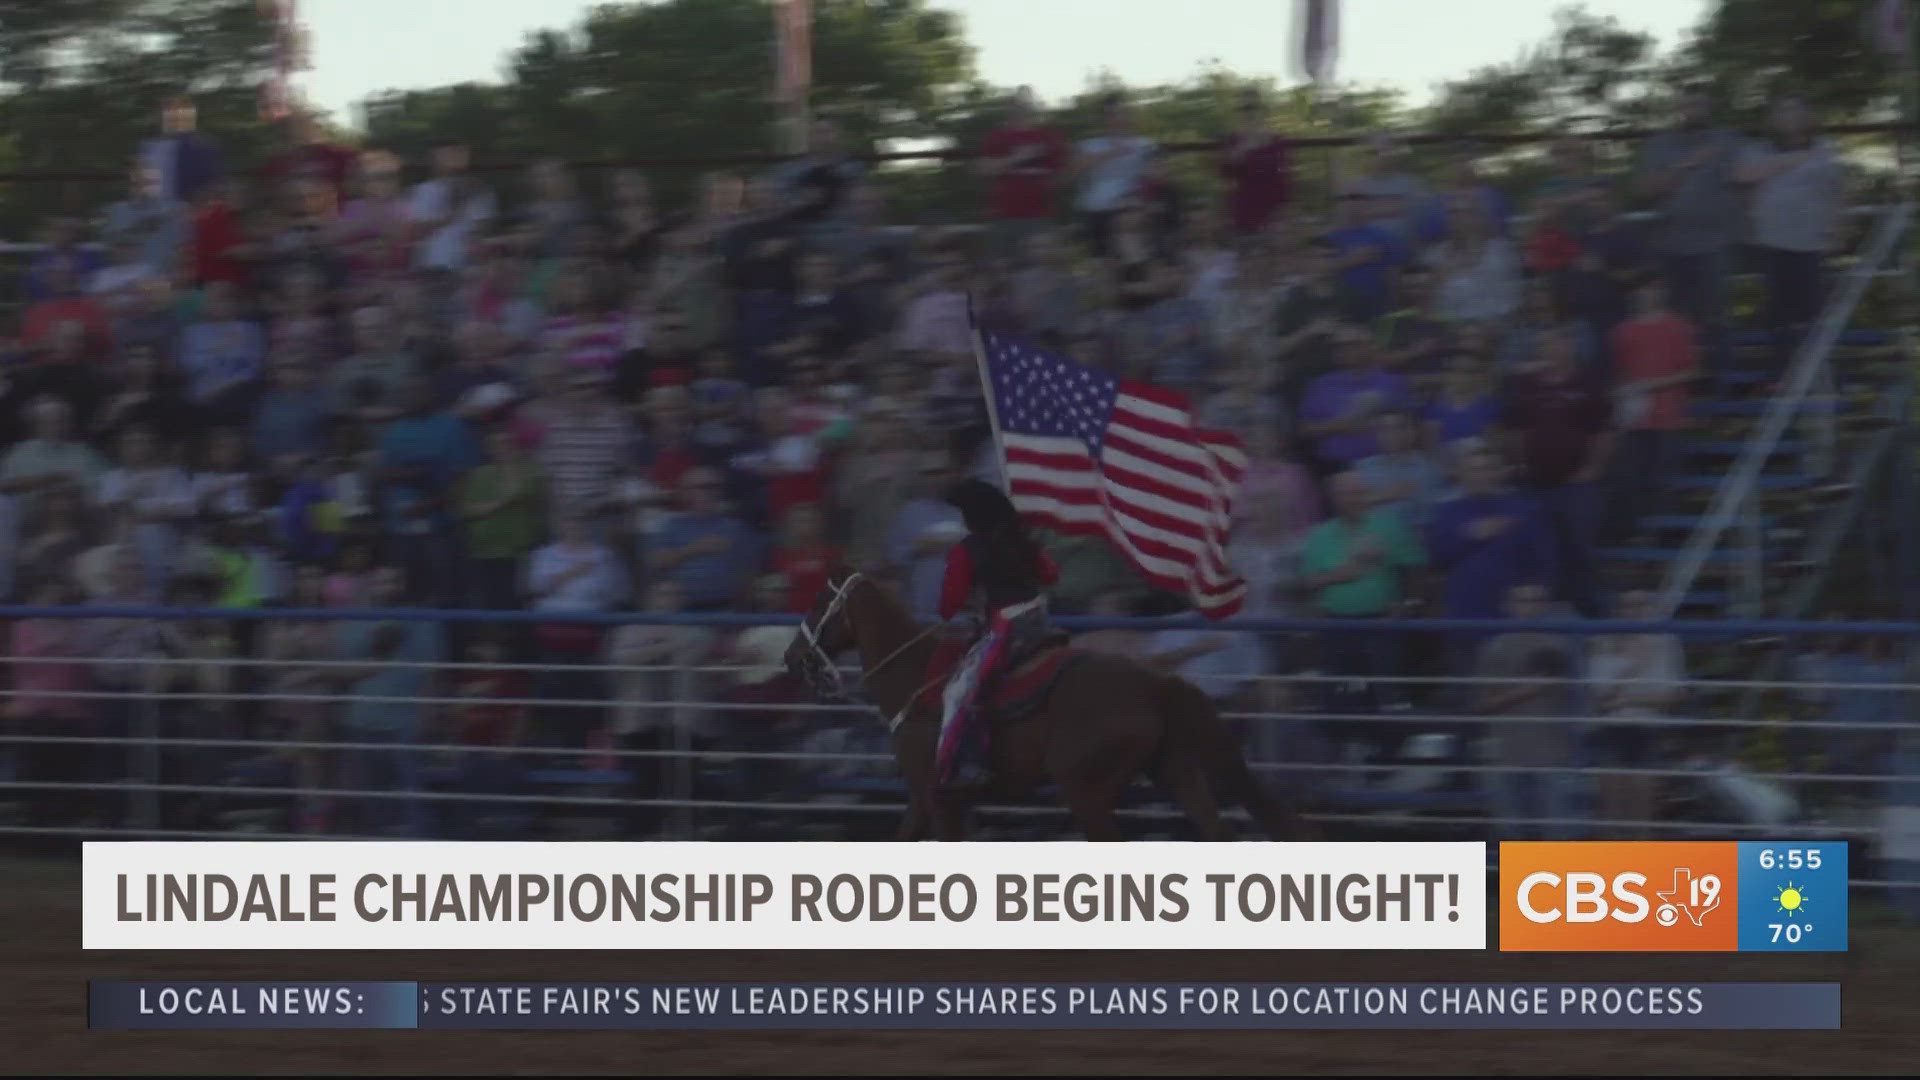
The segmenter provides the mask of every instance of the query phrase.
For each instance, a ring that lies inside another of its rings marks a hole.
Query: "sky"
[[[1177,81],[1211,60],[1247,74],[1270,74],[1290,83],[1293,0],[936,0],[936,6],[960,13],[976,50],[978,71],[991,84],[1033,86],[1043,98],[1064,98],[1104,68],[1135,85]],[[381,91],[501,79],[506,56],[532,31],[574,25],[597,0],[299,0],[309,30],[313,69],[299,77],[308,99],[342,122],[359,123],[354,103]],[[1339,76],[1343,81],[1400,88],[1416,103],[1425,100],[1436,84],[1482,66],[1511,60],[1549,35],[1558,0],[1343,0]],[[1589,11],[1653,33],[1664,47],[1676,43],[1703,14],[1708,0],[1585,0]]]

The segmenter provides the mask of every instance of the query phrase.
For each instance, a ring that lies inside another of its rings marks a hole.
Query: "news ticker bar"
[[[1503,952],[1838,952],[1848,948],[1848,851],[1844,841],[1506,842],[1401,842],[1189,844],[977,843],[958,845],[843,843],[88,842],[83,849],[82,946],[88,949],[226,950],[769,949],[1484,950],[1489,944],[1490,899]],[[1498,857],[1497,882],[1486,873],[1489,853]]]
[[[440,1029],[452,1030],[1833,1030],[1841,1026],[1839,983],[1003,983],[672,983],[159,982],[95,980],[89,983],[90,1030]]]

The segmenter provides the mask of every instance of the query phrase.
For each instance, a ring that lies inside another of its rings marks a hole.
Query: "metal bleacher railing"
[[[10,729],[0,748],[0,835],[301,836],[299,804],[381,805],[379,814],[346,813],[323,835],[565,835],[570,831],[690,838],[804,838],[885,835],[903,805],[882,724],[864,707],[793,698],[742,700],[727,692],[747,672],[735,662],[708,660],[682,665],[529,662],[476,664],[434,658],[371,664],[363,658],[316,658],[295,663],[346,679],[296,692],[272,688],[284,660],[155,655],[132,658],[62,657],[100,673],[121,664],[177,674],[129,690],[121,680],[26,695],[100,703],[91,720],[56,729]],[[1799,666],[1789,679],[1683,677],[1683,698],[1660,716],[1623,720],[1577,704],[1532,715],[1485,715],[1467,706],[1462,693],[1490,683],[1561,682],[1577,700],[1601,685],[1567,680],[1474,679],[1411,662],[1399,675],[1363,678],[1306,665],[1282,675],[1263,657],[1245,668],[1197,674],[1241,729],[1257,774],[1299,793],[1328,826],[1373,835],[1440,835],[1466,838],[1815,835],[1856,841],[1858,883],[1920,900],[1920,686],[1906,664]],[[1920,625],[1758,622],[1540,622],[1277,620],[1122,620],[1061,619],[1075,631],[1205,629],[1301,643],[1339,633],[1396,634],[1415,656],[1458,635],[1537,630],[1581,641],[1618,633],[1671,633],[1702,649],[1734,650],[1757,637],[1804,641],[1844,636],[1916,641]],[[785,616],[558,615],[550,612],[204,610],[102,607],[73,609],[0,608],[0,619],[423,621],[445,626],[568,622],[725,629],[793,623]],[[534,680],[523,696],[478,698],[428,684],[403,692],[350,685],[374,669],[457,677],[474,669],[522,671]],[[413,707],[406,741],[365,733],[333,717],[300,731],[263,719],[271,709],[294,705],[332,714],[369,703]],[[478,745],[445,736],[431,718],[478,706],[528,710],[533,735],[523,743]],[[1652,815],[1611,820],[1595,811],[1596,785],[1611,777],[1647,777],[1663,787]],[[1563,737],[1565,756],[1550,764],[1505,758],[1486,735],[1549,724]],[[1648,730],[1659,753],[1627,766],[1592,757],[1589,735],[1621,722]],[[1018,835],[1059,835],[1065,820],[1045,802],[982,809],[983,822]],[[1127,809],[1140,830],[1178,833],[1174,813],[1145,794]],[[661,735],[643,746],[595,740],[622,711]],[[1515,800],[1505,782],[1516,776],[1558,785],[1552,813]],[[379,783],[324,778],[361,772],[323,763],[393,757],[407,767],[381,770]],[[84,748],[84,769],[52,777],[37,763],[54,747]],[[1399,744],[1399,753],[1369,759],[1340,753],[1361,743]],[[49,820],[40,810],[51,797],[85,809],[72,820]],[[1772,702],[1761,714],[1734,712],[1733,699],[1756,690]],[[181,684],[209,664],[228,671],[218,688]],[[8,656],[16,675],[45,656]],[[1803,655],[1829,656],[1816,642]]]
[[[1908,200],[1883,209],[1847,276],[1799,347],[1779,389],[1714,494],[1711,504],[1670,566],[1658,598],[1658,611],[1671,615],[1678,611],[1695,579],[1730,528],[1742,523],[1748,616],[1761,614],[1762,545],[1758,491],[1762,472],[1793,420],[1802,415],[1810,391],[1818,384],[1824,388],[1826,407],[1812,410],[1813,440],[1826,467],[1831,468],[1836,444],[1834,374],[1828,358],[1869,287],[1912,222],[1913,204]]]

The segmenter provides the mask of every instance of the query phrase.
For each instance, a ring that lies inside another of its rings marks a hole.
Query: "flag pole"
[[[997,405],[980,329],[974,314],[973,298],[970,292],[967,299],[969,327],[978,377],[989,420],[990,432],[999,466],[1001,486],[1005,489],[1010,487],[1007,472],[1005,449],[997,414]]]

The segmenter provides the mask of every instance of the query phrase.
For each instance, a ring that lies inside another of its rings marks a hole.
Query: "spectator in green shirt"
[[[1390,507],[1376,507],[1372,489],[1365,476],[1351,471],[1336,475],[1330,483],[1337,515],[1309,531],[1302,553],[1304,579],[1321,614],[1340,617],[1378,617],[1387,615],[1406,598],[1404,575],[1426,564],[1425,553],[1399,514]]]
[[[1392,508],[1377,507],[1369,483],[1358,472],[1336,474],[1330,484],[1337,515],[1315,527],[1304,540],[1301,577],[1320,615],[1363,620],[1392,616],[1408,597],[1407,576],[1425,564],[1425,553],[1406,525]],[[1332,742],[1347,748],[1349,761],[1390,759],[1406,732],[1395,725],[1358,719],[1378,712],[1383,704],[1405,700],[1393,687],[1376,681],[1401,675],[1400,644],[1397,633],[1362,624],[1351,630],[1330,631],[1322,636],[1326,685],[1325,712],[1332,716],[1325,733]]]
[[[475,570],[471,588],[476,607],[485,610],[510,610],[520,607],[518,591],[519,565],[540,540],[544,492],[540,471],[507,427],[500,427],[487,436],[487,462],[473,470],[461,481],[460,504]]]

